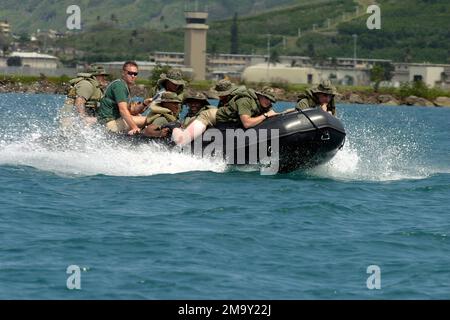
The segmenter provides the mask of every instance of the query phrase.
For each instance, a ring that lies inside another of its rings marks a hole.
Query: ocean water
[[[340,105],[338,111],[348,133],[346,145],[330,163],[314,169],[273,176],[263,176],[254,168],[228,167],[219,161],[199,159],[171,152],[154,145],[128,146],[107,139],[98,130],[85,130],[71,140],[58,139],[56,115],[64,97],[45,95],[0,94],[0,299],[449,299],[450,292],[450,109],[441,108]],[[73,265],[80,267],[80,290],[68,290],[66,269]],[[368,272],[368,266],[377,266],[376,273]],[[289,107],[287,103],[276,105],[279,110]]]

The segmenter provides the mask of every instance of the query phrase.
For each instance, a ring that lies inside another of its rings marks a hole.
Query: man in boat
[[[108,130],[112,132],[121,133],[125,132],[131,135],[139,133],[146,123],[146,117],[139,115],[148,108],[148,100],[145,100],[144,103],[136,104],[131,104],[131,98],[130,89],[135,83],[138,73],[138,65],[133,61],[126,61],[122,68],[122,77],[110,83],[105,92],[105,96],[100,103],[100,107],[98,111],[98,122],[105,125]]]
[[[337,90],[331,83],[329,80],[324,80],[319,84],[311,89],[307,89],[305,93],[299,95],[296,108],[304,110],[303,109],[320,107],[323,110],[332,114],[332,115],[336,115],[335,99],[334,99],[337,94]]]
[[[210,105],[206,95],[200,92],[195,92],[191,90],[185,93],[183,103],[188,107],[188,112],[183,121],[183,127],[187,127],[191,123],[192,123],[200,112],[214,107]]]
[[[266,119],[274,116],[278,114],[272,108],[272,104],[276,102],[275,94],[272,88],[266,87],[261,91],[257,92],[251,89],[245,91],[241,91],[230,99],[226,105],[220,108],[213,108],[200,112],[196,119],[185,129],[177,128],[173,129],[172,140],[178,145],[184,145],[190,142],[202,134],[208,127],[212,127],[219,123],[235,123],[246,129],[253,127],[261,123]]]
[[[74,124],[73,120],[78,117],[82,119],[86,124],[90,125],[96,123],[97,121],[96,117],[100,102],[104,95],[104,88],[107,84],[107,78],[108,74],[103,67],[92,65],[83,73],[78,73],[76,78],[69,81],[70,86],[64,106],[60,111],[60,119],[61,127],[65,129],[69,128]]]
[[[179,98],[183,101],[183,95],[186,84],[183,78],[183,74],[182,74],[181,70],[175,69],[171,69],[166,73],[162,73],[159,80],[157,82],[156,86],[150,90],[150,95],[146,98],[152,100],[152,104],[155,105],[161,101],[161,94],[164,92],[171,92],[176,93]]]
[[[166,127],[169,123],[176,123],[179,119],[179,113],[180,115],[182,101],[175,92],[163,92],[161,95],[160,102],[152,105],[150,108],[151,112],[149,114],[146,119],[146,127],[144,131],[144,136],[155,137],[159,137],[163,138],[168,136],[170,129]]]
[[[218,106],[216,107],[220,108],[224,106],[236,95],[240,92],[244,92],[248,89],[244,86],[238,86],[226,79],[225,79],[218,81],[215,85],[210,91],[211,92],[213,97],[219,100]]]

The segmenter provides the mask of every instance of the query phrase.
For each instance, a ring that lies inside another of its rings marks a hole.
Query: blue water
[[[58,141],[56,112],[63,100],[62,96],[1,94],[0,103],[0,299],[420,299],[450,299],[450,109],[348,105],[338,106],[339,116],[346,126],[348,137],[346,145],[330,163],[312,170],[284,175],[261,176],[255,168],[231,168],[218,161],[197,159],[163,150],[153,145],[134,147],[121,145],[108,140],[95,130],[86,132],[71,140]],[[81,268],[81,290],[68,290],[66,268],[74,264]],[[381,290],[369,290],[367,269],[372,264],[380,267]],[[279,104],[278,109],[286,108],[289,104]]]

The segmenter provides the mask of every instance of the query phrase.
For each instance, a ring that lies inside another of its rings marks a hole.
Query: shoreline
[[[446,96],[440,96],[433,99],[427,99],[413,95],[402,97],[394,93],[378,92],[370,91],[366,89],[362,90],[350,87],[343,88],[339,88],[340,95],[336,99],[336,103],[345,104],[364,104],[375,105],[398,106],[404,105],[409,106],[442,107],[450,107],[450,93]],[[65,95],[69,87],[68,83],[64,81],[58,80],[41,79],[36,81],[28,81],[23,83],[19,81],[14,81],[10,79],[0,79],[0,93],[52,94]],[[295,90],[295,91],[274,86],[280,101],[295,102],[298,94],[302,90]],[[146,95],[146,85],[142,84],[137,84],[132,89],[132,95],[142,97]],[[190,86],[192,89],[206,93],[205,82],[200,83],[192,83]],[[260,89],[261,85],[249,86]]]

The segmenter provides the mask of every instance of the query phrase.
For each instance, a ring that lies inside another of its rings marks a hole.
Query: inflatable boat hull
[[[259,125],[253,128],[253,136],[248,134],[248,130],[243,130],[229,124],[224,124],[206,131],[202,136],[192,143],[191,149],[194,154],[205,156],[205,150],[212,142],[205,140],[205,135],[215,136],[207,132],[213,129],[221,131],[223,139],[222,157],[230,164],[254,164],[255,160],[259,163],[264,156],[275,156],[276,149],[278,149],[278,172],[283,173],[290,172],[302,168],[307,168],[328,162],[344,145],[346,133],[342,123],[335,117],[319,109],[308,109],[303,111],[298,110],[276,116],[268,119]],[[202,145],[202,154],[199,153],[199,147],[195,148],[195,143]],[[278,138],[278,148],[274,148],[273,143]],[[230,147],[234,148],[234,152],[229,153]],[[256,133],[257,139],[252,139]],[[231,144],[229,138],[234,140]]]

